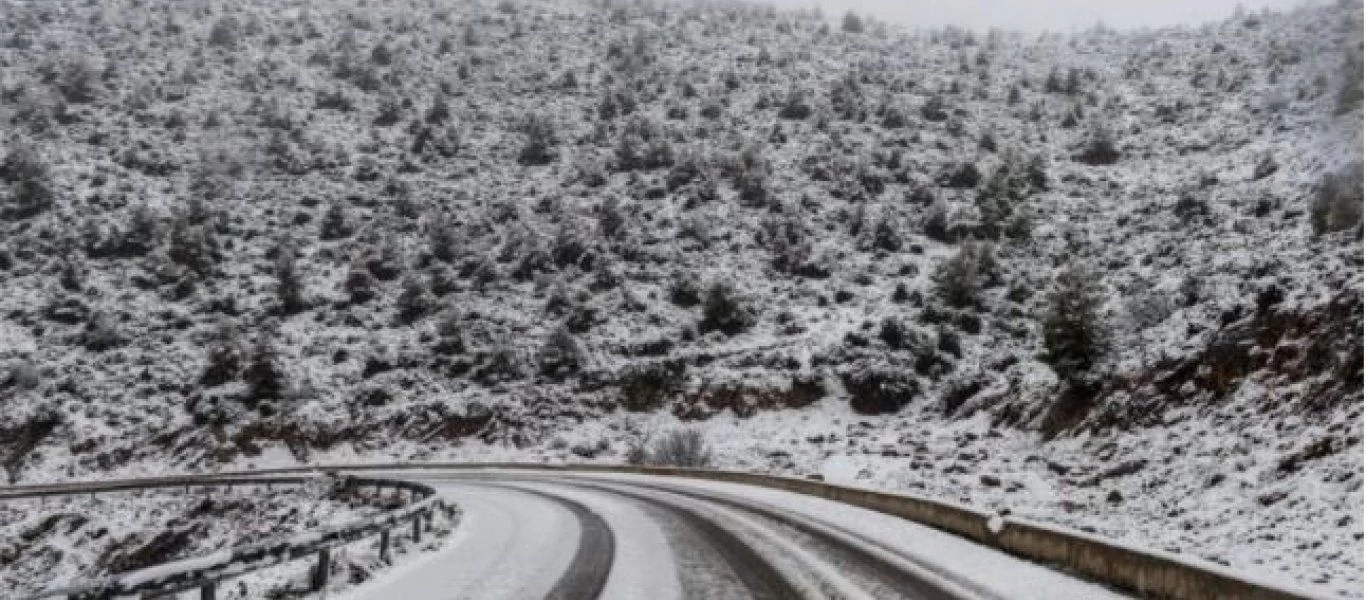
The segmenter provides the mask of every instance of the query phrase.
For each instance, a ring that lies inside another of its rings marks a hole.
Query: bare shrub
[[[700,430],[691,428],[679,428],[671,431],[659,437],[653,438],[647,436],[639,440],[628,449],[626,459],[629,464],[689,468],[707,468],[713,463],[713,450]]]

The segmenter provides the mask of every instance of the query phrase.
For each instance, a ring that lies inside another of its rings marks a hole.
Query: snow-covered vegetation
[[[712,464],[852,481],[997,507],[1358,596],[1362,570],[1361,6],[1351,1],[1281,13],[1243,13],[1203,26],[1123,33],[1099,27],[1068,35],[905,29],[867,19],[742,4],[608,0],[386,1],[0,0],[0,459],[11,482],[311,461],[418,459],[628,460],[650,437],[685,425],[704,432]]]

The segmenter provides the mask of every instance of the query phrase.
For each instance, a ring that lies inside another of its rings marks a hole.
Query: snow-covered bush
[[[526,116],[520,125],[520,129],[525,138],[524,142],[518,154],[518,162],[525,166],[533,166],[546,165],[554,161],[557,155],[555,149],[556,139],[553,125],[549,118],[536,114]]]
[[[1116,144],[1115,135],[1109,125],[1098,119],[1093,121],[1084,140],[1081,152],[1075,157],[1075,161],[1094,166],[1114,165],[1121,157],[1121,153]]]
[[[919,380],[905,369],[886,365],[876,365],[860,363],[846,370],[842,377],[842,381],[850,399],[850,406],[855,412],[866,415],[895,414],[921,395],[921,388]]]
[[[56,194],[47,165],[30,146],[19,144],[11,146],[3,163],[0,163],[0,178],[10,184],[9,196],[5,204],[0,210],[0,218],[15,220],[27,219],[42,213],[52,207],[56,200]]]
[[[425,316],[431,308],[431,301],[427,291],[418,277],[409,274],[402,280],[400,293],[396,301],[397,316],[400,322],[410,324]]]
[[[216,20],[211,27],[208,39],[209,45],[227,48],[232,48],[238,43],[240,36],[241,25],[235,17],[231,16],[224,16]]]
[[[652,410],[658,408],[682,390],[687,375],[687,365],[681,361],[668,360],[666,361],[654,361],[631,366],[618,376],[616,382],[620,392],[620,403],[624,409],[635,412]]]
[[[755,323],[755,315],[738,294],[732,285],[724,281],[716,281],[710,285],[702,302],[702,318],[697,325],[700,333],[719,331],[728,335],[735,335],[748,329]]]
[[[538,354],[537,361],[541,374],[553,378],[562,378],[575,373],[580,369],[584,360],[583,351],[577,339],[566,327],[562,326],[553,331],[546,339]]]

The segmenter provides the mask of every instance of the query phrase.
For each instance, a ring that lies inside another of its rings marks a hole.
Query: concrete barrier
[[[521,470],[566,473],[616,473],[679,477],[744,484],[815,496],[895,516],[968,538],[984,545],[1143,597],[1185,600],[1225,599],[1280,600],[1317,598],[1313,593],[1262,580],[1246,573],[1160,551],[1131,546],[1073,530],[1011,517],[1004,518],[994,532],[988,523],[996,515],[983,510],[924,497],[843,486],[812,480],[745,472],[620,465],[561,465],[518,463],[393,463],[295,467],[219,474],[224,477],[297,474],[318,471],[417,470]],[[1,499],[26,486],[0,488]]]

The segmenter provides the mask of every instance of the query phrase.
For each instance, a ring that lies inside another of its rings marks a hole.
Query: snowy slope
[[[1202,26],[1121,32],[1098,28],[1070,35],[901,29],[870,21],[852,33],[837,19],[746,4],[536,0],[436,2],[0,1],[0,53],[0,460],[12,482],[334,460],[453,459],[620,461],[639,438],[687,423],[704,429],[721,465],[847,480],[969,501],[1357,595],[1361,581],[1361,187],[1336,193],[1333,211],[1318,210],[1327,177],[1361,161],[1360,7],[1347,4],[1246,14]],[[1089,272],[1109,348],[1093,365],[1096,387],[1072,394],[1046,361],[1042,322],[1056,277],[1077,265]],[[947,264],[978,285],[963,303],[936,283]],[[1118,153],[1112,165],[1081,161],[1103,129]]]

